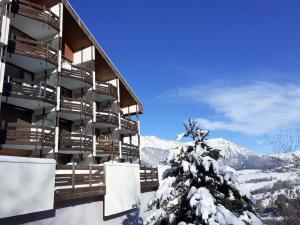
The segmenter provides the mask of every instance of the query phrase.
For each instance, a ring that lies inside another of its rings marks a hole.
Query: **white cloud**
[[[239,132],[246,134],[256,135],[265,134],[272,132],[278,129],[294,127],[300,124],[300,86],[292,84],[276,84],[268,82],[258,82],[256,83],[238,87],[205,87],[201,86],[189,88],[181,88],[168,94],[170,98],[172,96],[178,99],[192,100],[194,101],[208,104],[211,108],[215,110],[217,116],[221,116],[222,120],[214,121],[204,118],[199,118],[199,120],[205,128],[212,130],[225,130]]]

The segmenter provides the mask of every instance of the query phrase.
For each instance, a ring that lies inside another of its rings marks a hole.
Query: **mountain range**
[[[245,169],[262,169],[260,170],[270,169],[286,165],[287,163],[288,156],[283,154],[277,157],[270,155],[259,155],[252,152],[247,149],[236,144],[230,141],[223,138],[214,138],[207,141],[210,146],[220,150],[221,154],[225,156],[224,161],[230,166],[238,170]],[[170,152],[174,150],[175,148],[190,144],[191,143],[185,142],[185,143],[177,141],[168,140],[164,140],[154,136],[141,136],[141,160],[144,165],[149,166],[154,166],[162,164],[166,159]]]

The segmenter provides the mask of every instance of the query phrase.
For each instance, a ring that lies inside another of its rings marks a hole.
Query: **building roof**
[[[119,78],[120,82],[121,102],[121,107],[125,107],[133,105],[138,105],[139,113],[143,113],[143,106],[141,102],[132,89],[118,70],[112,62],[106,53],[84,23],[76,12],[67,0],[60,0],[65,7],[64,11],[64,15],[68,14],[71,16],[64,16],[64,23],[69,25],[63,27],[68,27],[72,28],[76,25],[80,27],[80,31],[73,29],[67,29],[67,35],[64,36],[69,39],[69,43],[74,43],[73,50],[77,51],[90,46],[94,45],[96,49],[96,74],[102,72],[104,66],[108,67],[104,68],[106,71],[110,70],[111,73],[105,73],[103,78],[98,78],[102,81],[106,81],[110,79]],[[44,5],[47,7],[51,7],[59,2],[59,0],[42,0]],[[34,2],[41,3],[41,0],[30,0]],[[112,73],[115,76],[117,77],[112,77]],[[70,19],[71,17],[75,20]]]
[[[92,34],[80,18],[68,1],[69,0],[61,0],[64,5],[70,14],[75,20],[89,39],[96,49],[100,54],[112,70],[119,79],[122,84],[122,85],[119,86],[124,86],[125,90],[122,91],[124,97],[123,100],[121,95],[121,101],[122,99],[125,104],[126,101],[126,105],[123,105],[123,107],[129,106],[137,104],[139,108],[140,113],[143,113],[143,106],[141,102],[129,85],[115,66]],[[125,95],[127,91],[129,95]],[[132,99],[129,98],[132,97]]]

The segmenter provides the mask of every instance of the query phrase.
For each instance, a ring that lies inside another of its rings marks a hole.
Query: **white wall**
[[[20,157],[0,156],[0,218],[3,218],[30,213],[49,210],[53,209],[54,201],[54,191],[55,172],[56,160],[51,159],[26,158]]]
[[[136,207],[140,204],[140,171],[139,164],[121,163],[113,162],[105,163],[105,173],[106,189],[106,193],[104,201],[104,215],[108,216],[126,211],[132,209]]]
[[[143,225],[144,220],[149,216],[151,212],[146,212],[145,209],[147,204],[152,196],[153,196],[154,192],[141,193],[141,202],[138,209],[127,213],[110,218],[104,218],[103,211],[103,201],[92,201],[90,202],[72,205],[56,209],[54,215],[50,215],[49,218],[40,219],[31,217],[32,221],[25,221],[21,218],[11,221],[10,225],[12,224],[19,225],[17,224],[30,225]],[[3,225],[6,225],[5,222]],[[0,224],[2,224],[0,220]]]
[[[93,60],[95,58],[93,48],[91,45],[90,47],[88,47],[80,51],[75,52],[74,55],[74,65],[82,63]]]

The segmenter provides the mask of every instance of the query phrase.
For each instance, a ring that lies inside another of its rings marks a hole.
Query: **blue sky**
[[[145,113],[142,117],[142,134],[156,136],[168,139],[175,139],[176,134],[183,132],[182,123],[189,117],[198,118],[204,126],[211,130],[211,137],[224,137],[258,153],[273,153],[269,144],[269,139],[278,129],[297,130],[300,122],[300,0],[254,0],[250,1],[230,0],[192,0],[188,1],[170,0],[105,0],[101,1],[89,0],[69,0],[73,6],[118,68],[144,103]]]

